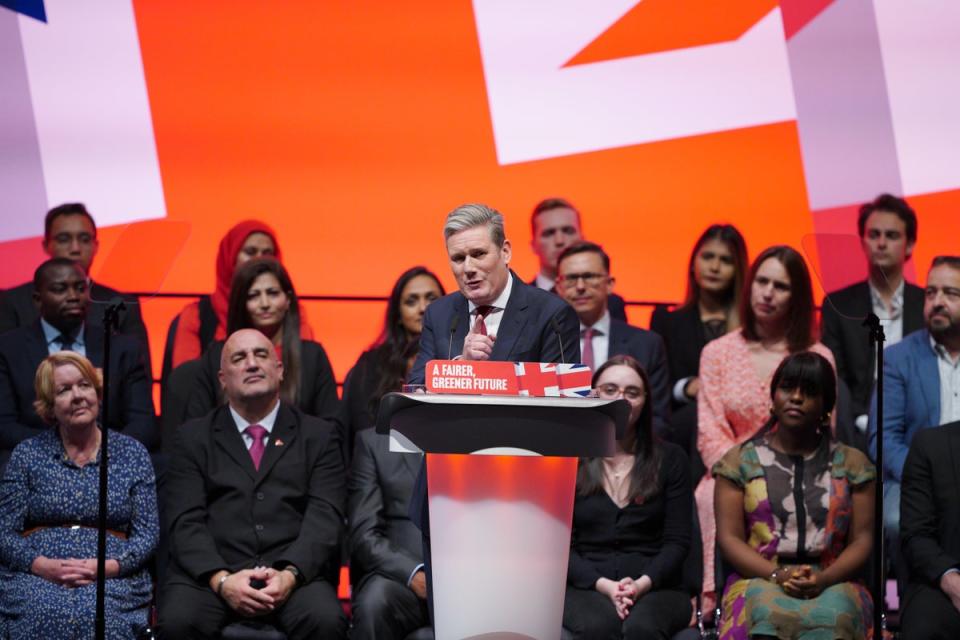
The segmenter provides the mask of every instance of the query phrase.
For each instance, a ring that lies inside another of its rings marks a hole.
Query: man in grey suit
[[[351,635],[354,640],[401,640],[418,628],[429,624],[426,582],[422,561],[421,533],[409,518],[408,505],[421,461],[421,455],[389,451],[389,437],[368,429],[358,432],[348,487],[348,509],[351,567],[353,629]]]

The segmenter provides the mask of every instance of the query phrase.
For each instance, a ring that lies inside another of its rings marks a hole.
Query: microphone
[[[452,356],[452,341],[460,318],[459,314],[453,317],[450,327],[449,331],[448,350],[448,354],[447,359],[450,360]]]
[[[560,351],[561,361],[562,364],[566,364],[563,348],[560,328],[558,323],[555,317],[551,317],[550,321],[556,335]]]

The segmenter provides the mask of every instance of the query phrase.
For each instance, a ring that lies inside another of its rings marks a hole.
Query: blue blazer
[[[574,309],[557,296],[524,283],[511,272],[513,280],[511,294],[499,326],[491,357],[493,361],[578,363],[580,359],[579,334],[579,321]],[[470,328],[468,302],[460,291],[447,295],[431,303],[425,313],[417,358],[408,376],[408,383],[421,385],[425,380],[425,364],[431,360],[452,358],[462,353],[465,338]],[[559,331],[558,335],[551,320],[555,321]]]
[[[931,336],[925,329],[910,334],[900,342],[884,350],[884,412],[883,421],[884,443],[884,477],[900,483],[904,464],[913,438],[920,429],[939,426],[941,410],[940,401],[940,383],[937,357],[930,344]],[[869,444],[871,456],[876,459],[877,422],[876,417],[876,391],[874,391],[871,403],[869,422]]]
[[[650,380],[649,401],[653,403],[653,419],[655,432],[663,437],[667,435],[670,412],[671,395],[669,369],[666,357],[666,352],[663,339],[656,333],[632,326],[615,319],[611,319],[608,356],[621,355],[630,355],[639,361],[646,371]]]

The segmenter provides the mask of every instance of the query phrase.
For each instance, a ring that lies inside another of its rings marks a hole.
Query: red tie
[[[487,330],[484,319],[489,313],[493,311],[494,307],[490,305],[482,305],[476,307],[477,318],[474,327],[474,333],[482,335],[487,335]]]
[[[258,471],[265,450],[264,437],[268,432],[264,427],[258,424],[254,424],[247,427],[244,431],[253,441],[249,451],[255,467]]]
[[[594,357],[592,341],[595,331],[591,328],[587,328],[582,333],[583,338],[582,363],[587,366],[592,370],[594,369]]]

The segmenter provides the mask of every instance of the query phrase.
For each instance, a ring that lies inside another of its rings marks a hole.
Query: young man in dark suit
[[[529,284],[538,288],[560,294],[556,281],[559,255],[569,246],[583,240],[580,212],[565,198],[548,198],[540,202],[535,206],[531,215],[531,248],[538,257],[540,266],[537,274]],[[612,317],[623,322],[627,322],[624,299],[612,291],[608,297],[608,308]]]
[[[352,610],[353,624],[351,634],[352,640],[402,640],[413,631],[430,623],[427,605],[426,578],[422,563],[422,545],[420,532],[409,518],[408,507],[421,462],[419,454],[389,452],[389,437],[368,429],[358,432],[348,483],[348,515],[351,556]]]
[[[40,316],[26,326],[20,327],[0,336],[0,468],[4,467],[12,450],[19,442],[50,428],[37,414],[33,406],[35,398],[34,375],[41,361],[49,355],[64,350],[75,351],[86,357],[100,370],[104,365],[103,330],[86,322],[89,302],[88,279],[83,267],[78,263],[66,258],[54,258],[43,263],[35,272],[33,297]],[[139,439],[148,449],[154,449],[158,443],[153,403],[141,345],[130,336],[113,336],[108,399],[109,403],[109,427]]]
[[[82,203],[67,203],[53,208],[45,215],[43,249],[50,258],[68,258],[79,263],[88,275],[99,246],[95,221]],[[146,331],[136,299],[125,296],[112,288],[91,281],[88,294],[92,303],[86,321],[101,328],[105,305],[97,302],[107,302],[119,297],[129,300],[127,308],[121,319],[120,333],[134,337],[141,342],[146,359],[146,369],[149,374],[149,347]],[[28,282],[0,293],[0,334],[16,328],[33,324],[39,316],[33,298],[33,282]]]
[[[953,640],[960,637],[960,493],[956,490],[960,474],[960,421],[934,429],[926,429],[916,435],[904,465],[901,501],[903,551],[909,574],[908,582],[904,597],[901,627],[903,640]]]
[[[279,400],[279,390],[283,367],[270,340],[254,329],[232,333],[224,347],[219,376],[228,402],[204,417],[189,421],[179,429],[166,488],[171,564],[161,601],[160,630],[162,637],[174,639],[218,637],[223,627],[236,620],[265,618],[293,639],[345,637],[346,620],[335,594],[344,503],[345,473],[337,430],[331,422],[309,416]]]
[[[862,319],[872,312],[878,316],[883,324],[887,346],[891,346],[911,333],[923,328],[923,289],[905,281],[903,274],[904,266],[911,256],[917,239],[917,216],[905,200],[888,194],[883,194],[860,207],[858,219],[858,230],[862,248],[868,263],[868,279],[827,295],[822,304],[822,341],[834,353],[838,375],[848,386],[852,398],[852,413],[861,434],[866,430],[869,403],[874,384],[876,355],[870,347],[868,330],[862,326]]]
[[[590,242],[580,242],[567,247],[559,256],[557,285],[560,296],[573,307],[579,318],[581,361],[595,370],[611,356],[624,354],[633,356],[643,365],[650,379],[651,388],[647,396],[654,408],[654,428],[662,437],[667,437],[670,405],[669,372],[663,340],[658,334],[629,325],[622,321],[612,318],[607,305],[608,297],[614,284],[614,278],[610,276],[610,259],[601,246]]]

